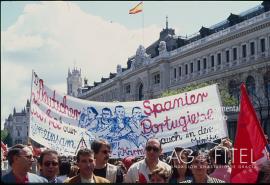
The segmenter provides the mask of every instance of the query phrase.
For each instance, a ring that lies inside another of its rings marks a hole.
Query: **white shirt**
[[[142,173],[148,182],[150,181],[149,177],[147,176],[150,174],[150,170],[147,165],[145,159],[142,160],[137,162],[132,165],[129,169],[125,177],[125,183],[136,183],[137,180],[139,180],[139,173]],[[171,170],[171,166],[166,163],[159,160],[157,166],[164,167],[170,174]]]

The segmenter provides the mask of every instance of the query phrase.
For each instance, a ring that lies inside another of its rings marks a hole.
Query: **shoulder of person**
[[[80,175],[79,175],[72,177],[65,180],[64,183],[80,183],[81,179],[80,180]]]
[[[99,176],[95,176],[94,174],[94,177],[95,183],[110,183],[110,181],[105,178]]]
[[[30,182],[47,182],[49,181],[45,178],[36,174],[28,172],[29,183]]]
[[[107,163],[108,168],[115,169],[116,171],[117,167],[117,166],[109,163]]]
[[[9,172],[1,177],[1,181],[4,182],[15,182],[15,177],[12,172],[11,170],[10,172]]]

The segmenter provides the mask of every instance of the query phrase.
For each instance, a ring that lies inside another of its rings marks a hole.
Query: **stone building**
[[[5,120],[4,127],[7,130],[11,137],[12,141],[12,145],[17,144],[28,144],[29,139],[28,135],[30,118],[30,104],[29,100],[27,100],[26,107],[20,112],[16,112],[16,110],[14,107],[13,114],[10,114],[8,118]]]
[[[67,93],[68,95],[76,97],[78,94],[78,89],[82,87],[81,68],[79,71],[78,69],[74,67],[74,69],[72,71],[68,70],[67,85]]]
[[[161,31],[158,40],[146,48],[140,45],[137,50],[135,55],[129,58],[127,62],[127,67],[123,68],[119,65],[117,67],[117,73],[110,73],[108,78],[102,78],[100,82],[95,82],[92,86],[86,85],[82,88],[79,88],[78,98],[96,101],[130,101],[157,98],[166,90],[171,90],[187,86],[193,83],[199,83],[211,81],[215,81],[227,89],[231,95],[239,99],[239,86],[241,82],[245,82],[254,105],[257,109],[262,121],[264,131],[270,134],[270,116],[269,114],[270,100],[270,19],[269,2],[265,1],[263,3],[238,15],[230,14],[227,19],[208,28],[202,27],[197,34],[187,37],[176,36],[174,29],[168,27],[168,20],[166,20],[166,27]],[[230,117],[227,121],[230,138],[234,138],[236,127],[237,117],[237,113],[233,112],[225,112]]]

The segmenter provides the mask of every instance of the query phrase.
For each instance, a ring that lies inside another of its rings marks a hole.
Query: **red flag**
[[[237,132],[236,134],[234,148],[234,155],[232,163],[232,167],[231,180],[232,183],[255,183],[258,175],[257,167],[255,162],[264,156],[263,152],[267,143],[266,139],[263,132],[262,128],[256,115],[256,113],[249,99],[245,85],[242,82],[241,87],[241,97],[240,110],[238,118]]]

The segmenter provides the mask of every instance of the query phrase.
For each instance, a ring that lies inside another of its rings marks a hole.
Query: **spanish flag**
[[[143,8],[143,2],[141,2],[133,8],[129,10],[129,14],[135,14],[141,12],[142,12]]]

